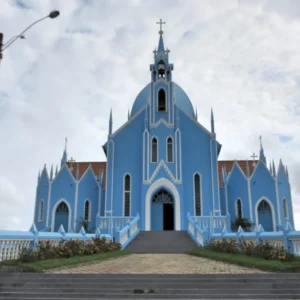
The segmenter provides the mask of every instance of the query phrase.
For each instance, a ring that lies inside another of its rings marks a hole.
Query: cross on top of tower
[[[157,22],[155,23],[160,25],[160,29],[159,34],[162,35],[163,34],[162,27],[163,24],[166,24],[166,22],[163,22],[161,18],[159,22]]]

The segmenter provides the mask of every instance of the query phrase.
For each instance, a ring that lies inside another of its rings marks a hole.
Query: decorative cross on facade
[[[160,21],[161,22],[157,22],[155,23],[160,25],[160,29],[159,34],[163,35],[161,34],[163,34],[162,28],[162,24],[166,24],[166,22],[163,22],[161,18]]]
[[[255,155],[255,153],[252,153],[254,154],[250,157],[253,158],[253,163],[252,165],[255,169],[256,163],[255,162],[255,158],[259,156]]]
[[[254,159],[252,160],[255,161],[255,158],[259,156],[255,155],[255,153],[252,153],[254,154],[250,157]]]
[[[73,170],[73,162],[75,162],[75,160],[71,157],[72,158],[68,161],[71,163],[70,170]]]

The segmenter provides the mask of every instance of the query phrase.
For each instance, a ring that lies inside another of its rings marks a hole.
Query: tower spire
[[[214,119],[213,110],[211,107],[211,132],[214,133],[215,133],[214,123]]]
[[[162,19],[160,19],[160,21],[156,23],[160,25],[159,36],[158,48],[153,51],[154,55],[154,64],[150,64],[150,70],[152,74],[152,80],[153,82],[160,79],[167,79],[165,80],[170,81],[172,80],[172,76],[171,72],[173,69],[173,64],[169,64],[169,54],[170,50],[164,48],[163,34],[162,25],[167,23],[162,21]]]
[[[109,135],[113,134],[112,133],[113,120],[112,119],[112,108],[110,112],[109,125]]]
[[[259,159],[265,163],[266,165],[266,158],[264,154],[264,151],[262,143],[262,137],[261,134],[259,140],[260,138],[260,155]]]

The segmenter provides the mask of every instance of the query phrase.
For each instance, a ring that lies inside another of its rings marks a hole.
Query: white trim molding
[[[269,204],[271,209],[272,215],[273,231],[276,231],[276,223],[275,212],[274,205],[272,203],[267,197],[263,196],[264,197],[259,198],[256,203],[255,208],[256,225],[259,225],[258,214],[258,207],[261,201],[264,200]]]
[[[175,207],[175,224],[174,228],[178,231],[181,230],[181,220],[180,215],[181,209],[180,200],[180,196],[176,187],[173,183],[165,178],[161,178],[154,182],[149,188],[146,194],[145,205],[145,231],[150,231],[151,229],[151,206],[152,198],[155,192],[159,189],[164,187],[170,190],[171,193],[173,194]]]
[[[69,211],[68,214],[68,231],[72,230],[71,229],[71,225],[72,211],[71,206],[68,201],[63,198],[62,197],[54,206],[52,212],[52,220],[51,229],[52,233],[54,231],[55,221],[55,215],[57,207],[63,202],[67,205]]]

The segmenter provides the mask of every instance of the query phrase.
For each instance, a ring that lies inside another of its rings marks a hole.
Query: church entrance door
[[[273,231],[273,223],[272,210],[268,202],[264,200],[262,200],[258,206],[258,220],[259,224],[261,224],[265,231]]]
[[[64,228],[66,232],[68,232],[69,216],[69,211],[68,207],[65,202],[61,202],[57,208],[56,210],[55,217],[55,222],[54,231],[56,232],[58,231],[60,226],[63,225]]]
[[[151,230],[157,231],[166,230],[174,230],[174,200],[172,195],[167,191],[163,189],[159,191],[153,196],[151,208]]]

